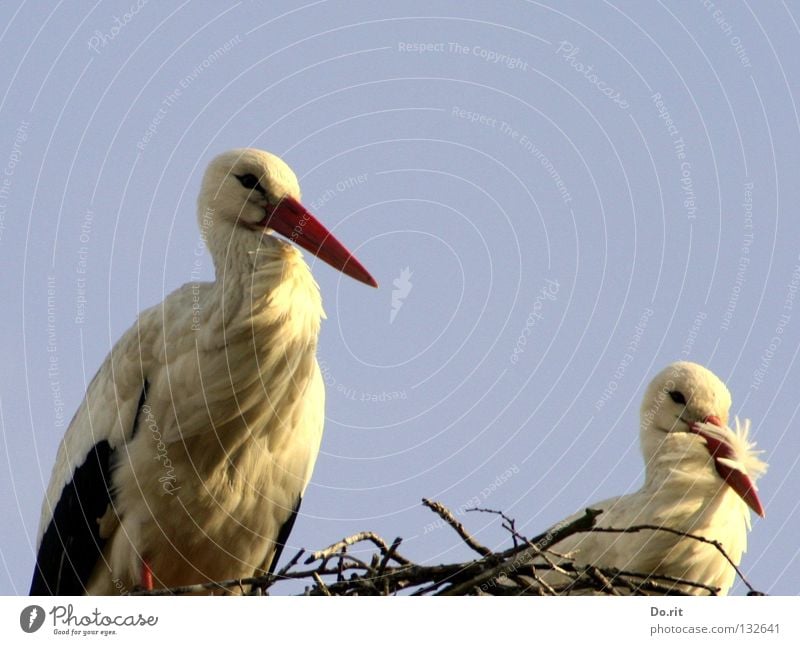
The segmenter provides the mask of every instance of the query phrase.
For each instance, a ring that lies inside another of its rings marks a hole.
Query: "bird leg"
[[[152,570],[147,560],[142,559],[142,563],[141,586],[145,591],[152,591],[154,587],[153,582],[153,575]]]

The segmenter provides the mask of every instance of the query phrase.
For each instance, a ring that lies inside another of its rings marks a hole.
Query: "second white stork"
[[[206,170],[198,201],[198,223],[217,272],[215,282],[187,284],[144,313],[113,347],[91,384],[60,445],[42,511],[31,594],[112,594],[139,588],[161,588],[250,576],[272,571],[293,524],[318,453],[324,422],[324,387],[315,355],[322,313],[320,291],[298,249],[271,233],[278,233],[339,270],[373,287],[375,280],[301,203],[297,176],[279,157],[254,149],[236,149],[216,157]]]
[[[645,462],[645,482],[636,493],[588,505],[602,511],[596,522],[596,527],[622,529],[643,525],[663,527],[717,541],[737,566],[746,548],[751,510],[763,517],[764,511],[756,491],[755,480],[767,469],[748,439],[749,420],[741,424],[736,418],[735,429],[727,427],[731,397],[726,385],[706,367],[690,362],[678,362],[669,366],[656,376],[647,389],[641,406],[640,439]],[[683,592],[696,594],[709,593],[701,587],[668,582],[672,579],[692,581],[718,590],[718,594],[727,594],[735,578],[735,571],[713,545],[665,531],[644,530],[631,533],[588,532],[575,534],[557,545],[555,550],[571,555],[577,565],[590,565],[653,576],[655,581]],[[551,582],[565,582],[554,575]]]

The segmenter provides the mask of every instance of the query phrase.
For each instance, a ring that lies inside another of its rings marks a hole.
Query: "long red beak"
[[[289,196],[284,196],[277,206],[267,208],[267,216],[263,225],[270,228],[313,254],[336,269],[357,280],[373,287],[378,287],[377,282],[363,266],[300,202]]]
[[[694,424],[690,426],[690,431],[704,438],[709,452],[713,458],[716,470],[720,476],[745,502],[759,516],[764,517],[765,513],[764,509],[757,494],[757,490],[753,481],[750,476],[721,460],[737,461],[737,456],[731,446],[721,438],[704,431],[700,426]],[[723,427],[721,420],[714,416],[707,416],[704,421],[719,427]]]

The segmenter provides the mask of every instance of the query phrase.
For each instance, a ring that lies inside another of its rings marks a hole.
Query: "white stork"
[[[750,509],[762,517],[765,513],[756,491],[755,480],[767,469],[748,440],[749,420],[735,422],[736,430],[727,427],[731,396],[724,383],[708,369],[692,362],[678,362],[669,366],[656,376],[647,389],[641,408],[640,438],[646,466],[645,481],[641,489],[632,494],[591,504],[590,508],[603,510],[596,522],[597,527],[622,529],[639,525],[656,525],[718,541],[737,566],[741,560],[750,526]],[[580,532],[559,543],[554,550],[571,555],[577,564],[689,580],[719,589],[720,594],[727,594],[735,579],[735,571],[714,546],[664,531],[647,530],[634,533]],[[675,584],[676,589],[693,594],[706,593],[701,588]]]
[[[378,285],[360,263],[301,205],[297,177],[279,157],[256,149],[236,149],[214,158],[205,173],[198,201],[198,223],[217,272],[215,282],[186,284],[143,313],[111,350],[92,382],[61,443],[42,510],[31,594],[109,594],[251,576],[273,570],[295,519],[319,450],[324,420],[324,388],[315,354],[323,311],[319,289],[299,251],[271,233],[279,233],[346,274],[373,287]]]

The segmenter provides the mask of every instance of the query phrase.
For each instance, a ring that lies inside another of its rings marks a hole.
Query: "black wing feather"
[[[303,498],[299,496],[292,512],[280,529],[275,544],[275,548],[271,564],[270,563],[269,574],[273,573],[295,523],[299,510]]]
[[[106,440],[96,444],[89,452],[84,462],[74,471],[72,480],[65,486],[53,512],[51,520],[44,534],[37,555],[37,559],[29,595],[83,595],[94,568],[102,555],[106,540],[100,534],[99,520],[114,503],[111,476],[112,463],[114,452]],[[145,380],[134,420],[134,433],[137,426],[142,407],[146,400],[148,384]]]
[[[85,593],[85,587],[106,542],[99,534],[98,518],[103,516],[111,502],[110,483],[110,464],[112,451],[107,441],[102,441],[93,447],[83,464],[75,470],[72,481],[65,486],[43,538],[37,556],[37,560],[29,595],[80,595]]]

